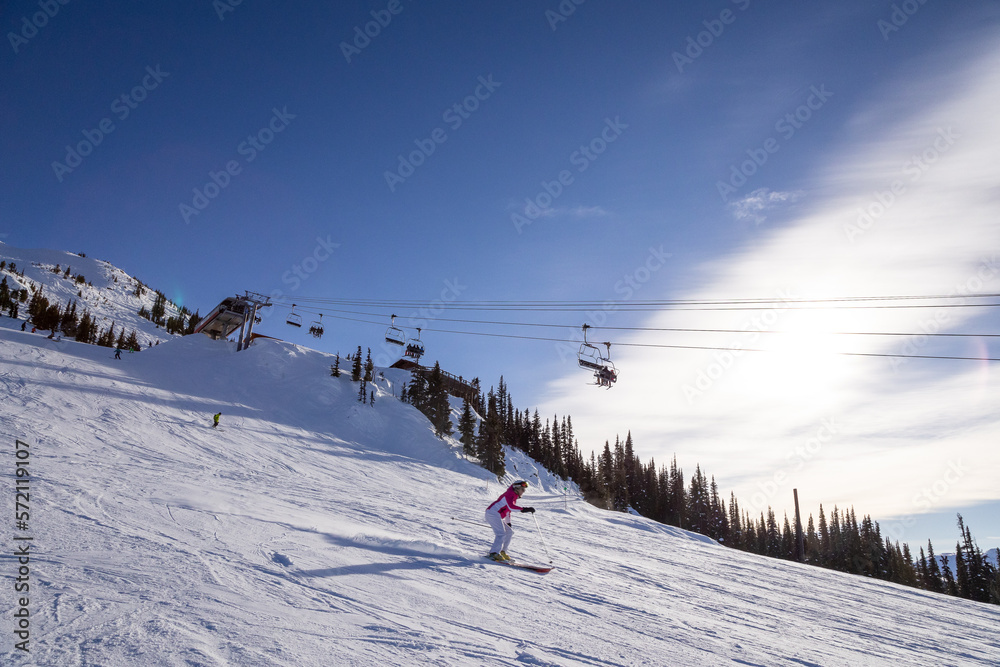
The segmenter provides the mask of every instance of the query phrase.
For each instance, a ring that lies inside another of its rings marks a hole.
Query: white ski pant
[[[490,550],[491,553],[497,553],[501,551],[506,551],[511,541],[513,534],[513,530],[510,524],[503,519],[497,512],[487,510],[485,513],[485,519],[492,528],[495,534],[495,538]]]

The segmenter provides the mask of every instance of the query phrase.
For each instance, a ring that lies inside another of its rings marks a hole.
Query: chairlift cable
[[[428,332],[512,339],[560,343],[565,343],[576,345],[582,341],[569,339],[488,332],[459,331],[447,329],[435,329],[423,328],[422,331]],[[776,351],[757,348],[737,348],[717,346],[687,345],[649,343],[611,342],[615,345],[622,347],[635,347],[661,349],[701,350],[716,351],[743,352],[774,352]],[[939,355],[920,355],[885,353],[841,352],[828,352],[833,355],[877,357],[980,361],[1000,361],[1000,358]],[[338,316],[332,316],[338,319],[370,324],[381,324],[378,322]]]

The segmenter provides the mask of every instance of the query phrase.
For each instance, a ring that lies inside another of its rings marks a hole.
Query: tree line
[[[674,456],[669,465],[657,465],[653,458],[644,464],[635,453],[631,433],[604,444],[603,451],[584,460],[569,416],[542,419],[537,409],[533,413],[515,408],[502,376],[497,387],[464,401],[457,434],[466,453],[500,478],[506,473],[503,444],[524,452],[558,477],[576,482],[587,502],[614,511],[632,511],[649,518],[713,538],[724,546],[775,558],[797,560],[817,566],[987,603],[1000,604],[1000,570],[977,545],[962,517],[958,515],[959,537],[953,557],[936,557],[931,540],[916,558],[908,546],[883,535],[879,523],[866,514],[859,522],[853,507],[844,511],[835,506],[828,516],[821,504],[816,521],[810,513],[802,533],[802,547],[798,548],[798,532],[785,515],[780,523],[771,507],[755,516],[742,509],[732,491],[727,504],[714,480],[698,465],[688,481]],[[447,396],[440,382],[440,369],[437,363],[427,378],[416,372],[403,397],[429,417],[439,437],[451,434]],[[473,410],[483,417],[478,423]]]
[[[21,305],[26,307],[27,321],[35,328],[70,337],[79,342],[123,349],[139,351],[141,347],[136,329],[127,334],[124,326],[116,333],[116,323],[112,322],[107,328],[101,328],[98,319],[86,308],[78,312],[78,299],[70,299],[64,306],[44,295],[44,285],[35,285],[33,281],[24,277],[23,269],[19,274],[15,262],[0,261],[0,271],[5,270],[27,282],[28,288],[11,289],[5,274],[0,282],[0,312],[6,311],[11,318],[17,319],[20,315]],[[192,315],[185,307],[181,307],[176,316],[166,317],[167,298],[158,290],[151,310],[143,306],[137,314],[165,328],[168,334],[192,334],[200,319],[196,313]],[[72,275],[70,265],[63,269],[58,264],[50,271],[81,286],[77,293],[78,298],[83,298],[82,289],[83,284],[93,287],[82,275]],[[137,279],[134,295],[141,297],[147,288]],[[112,279],[117,284],[117,276]]]

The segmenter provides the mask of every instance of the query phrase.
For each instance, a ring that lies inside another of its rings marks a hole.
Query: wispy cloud
[[[579,205],[575,206],[552,206],[544,208],[539,208],[535,217],[554,218],[564,217],[585,218],[604,217],[610,215],[609,211],[603,207],[599,206],[590,206]],[[508,211],[520,211],[523,207],[523,203],[511,201],[507,207]]]
[[[733,211],[736,218],[740,220],[751,220],[757,227],[766,220],[765,212],[786,203],[798,200],[805,194],[801,191],[789,192],[778,192],[772,191],[767,188],[760,188],[753,191],[744,198],[729,204],[729,208]]]
[[[639,456],[665,463],[674,452],[682,463],[701,463],[752,512],[770,505],[778,512],[790,510],[791,488],[798,488],[808,506],[854,505],[876,517],[904,516],[1000,498],[992,471],[1000,468],[1000,426],[991,397],[1000,392],[1000,375],[986,362],[915,360],[897,367],[885,359],[845,356],[836,352],[899,353],[918,340],[883,336],[844,336],[837,332],[921,332],[932,322],[941,332],[977,329],[976,308],[952,308],[947,314],[907,309],[792,309],[787,300],[872,295],[983,293],[1000,291],[998,203],[1000,136],[1000,70],[994,68],[1000,47],[961,70],[954,59],[942,59],[936,72],[922,72],[921,90],[949,90],[947,97],[926,96],[903,119],[878,116],[883,124],[817,158],[817,173],[806,182],[811,208],[770,236],[702,267],[705,288],[669,299],[774,298],[764,311],[663,311],[644,323],[649,328],[730,329],[745,333],[642,333],[616,339],[615,362],[622,373],[610,392],[587,386],[579,370],[553,382],[543,412],[572,414],[580,442],[597,443],[631,428]],[[733,213],[754,221],[798,198],[798,193],[760,189],[734,205]],[[967,356],[983,355],[984,341],[962,341],[952,351]],[[622,343],[719,347],[715,350],[637,348]],[[962,483],[950,483],[960,469]]]

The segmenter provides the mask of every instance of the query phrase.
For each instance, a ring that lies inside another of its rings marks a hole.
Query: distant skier
[[[26,322],[22,322],[21,329],[21,330],[23,333],[26,329]]]
[[[510,516],[512,510],[518,510],[523,513],[534,513],[534,507],[521,507],[517,505],[517,501],[525,492],[528,486],[526,481],[520,480],[514,482],[503,494],[486,509],[485,514],[486,521],[494,530],[495,538],[488,558],[498,561],[508,561],[512,559],[506,552],[513,535]]]
[[[216,413],[213,417],[213,428],[217,428],[219,424],[220,418],[222,413],[220,412]]]
[[[115,354],[115,359],[121,359],[121,349],[120,347],[116,349]]]

